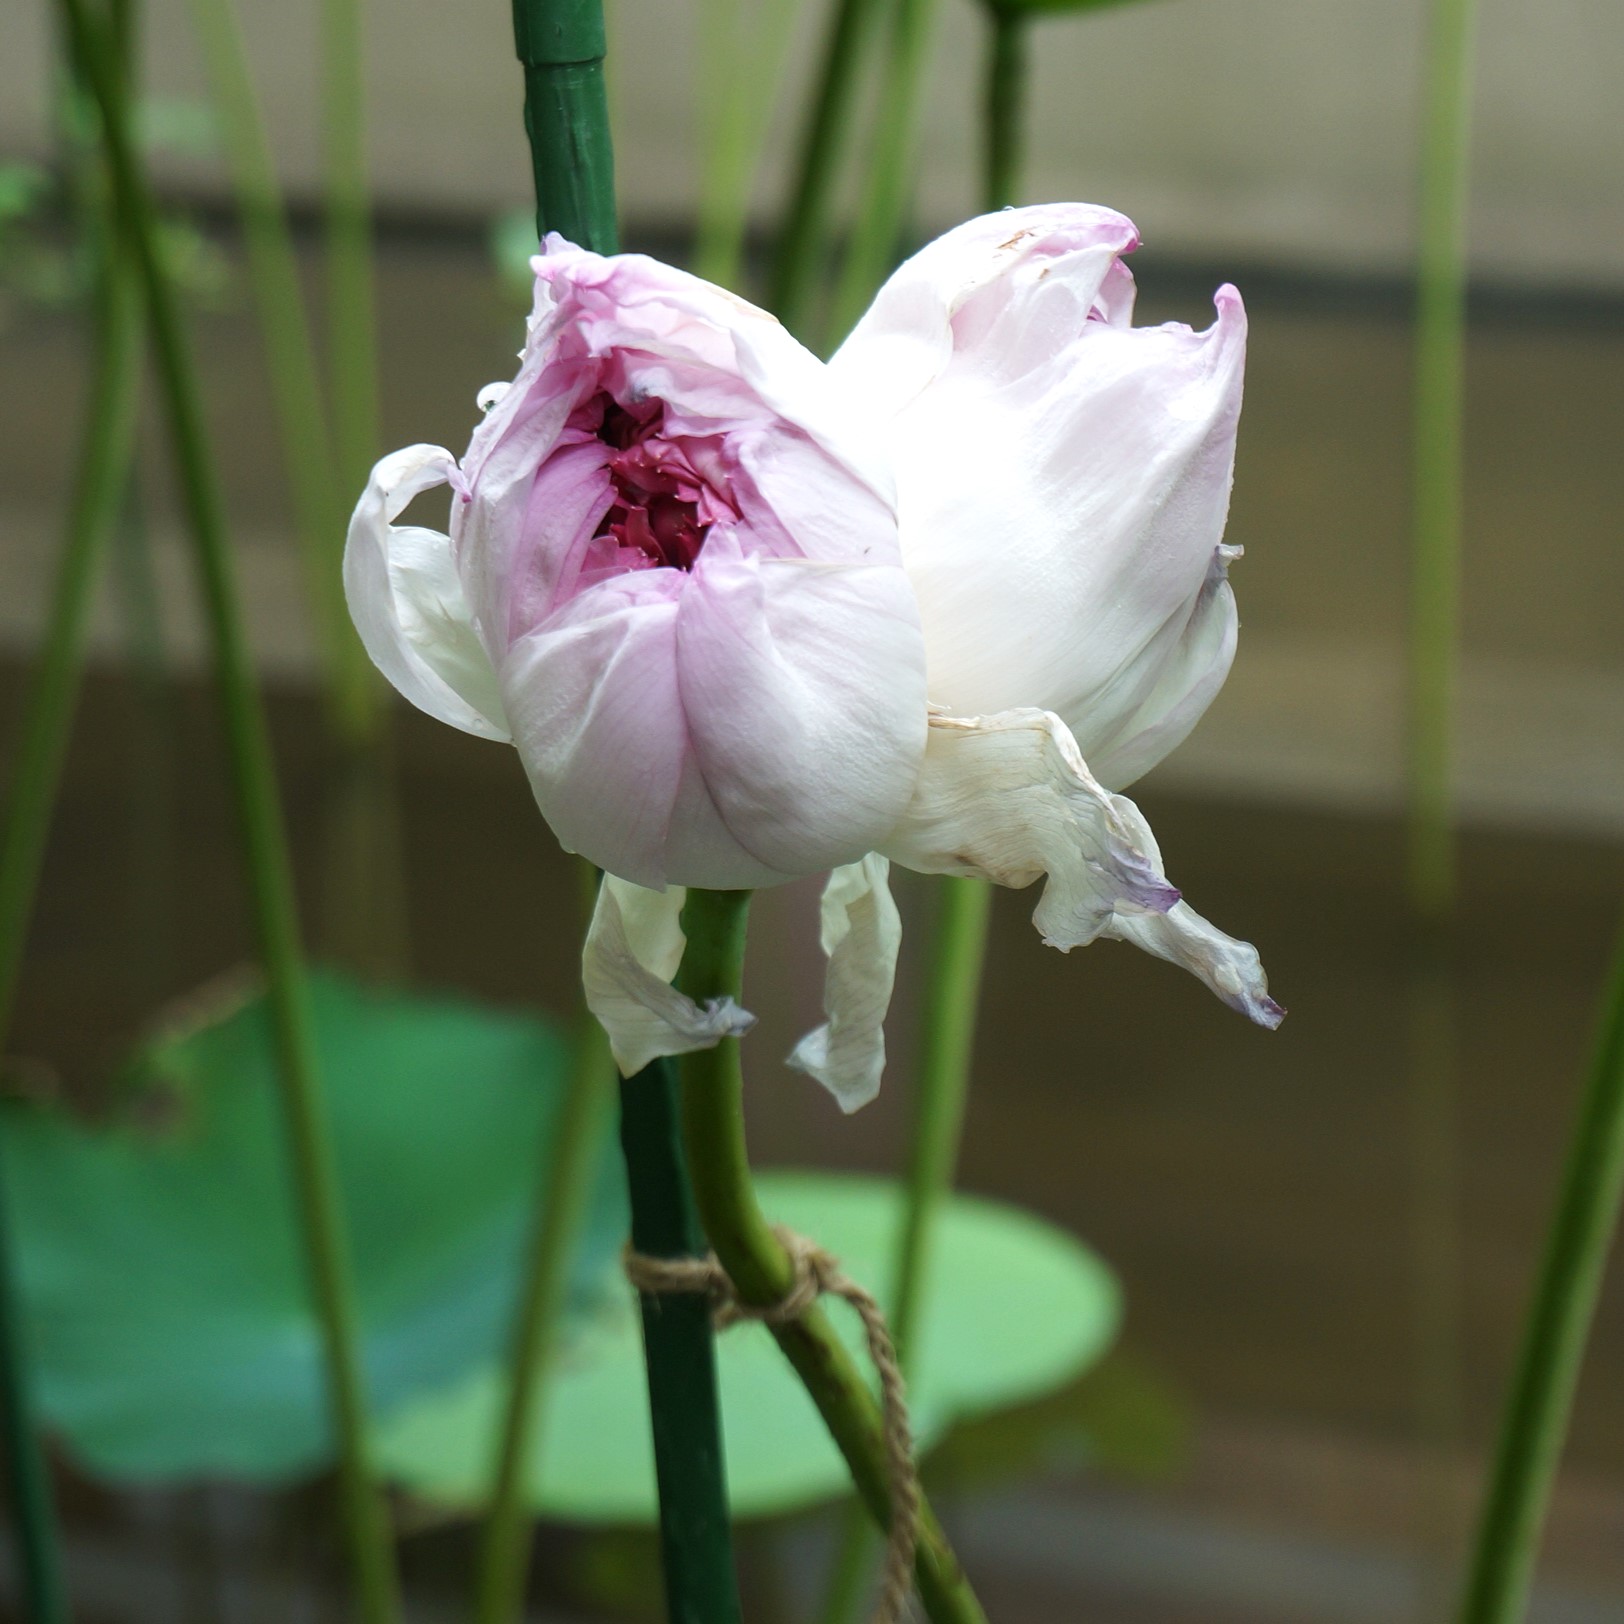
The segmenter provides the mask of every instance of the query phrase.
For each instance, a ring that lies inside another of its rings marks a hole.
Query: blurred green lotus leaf
[[[147,1045],[132,1064],[125,1121],[93,1127],[57,1109],[8,1100],[2,1116],[11,1220],[43,1414],[89,1468],[112,1478],[148,1480],[219,1474],[274,1482],[313,1472],[332,1460],[315,1321],[308,1307],[266,1008],[257,994],[223,1010],[216,1001]],[[570,1061],[568,1040],[543,1020],[446,999],[365,990],[328,973],[310,982],[315,1026],[355,1265],[364,1355],[374,1413],[380,1418],[494,1360],[505,1343],[540,1161]],[[616,1156],[606,1135],[602,1171],[572,1275],[570,1314],[582,1313],[613,1282],[626,1219]]]
[[[926,1449],[955,1422],[1032,1400],[1065,1385],[1099,1356],[1113,1339],[1120,1316],[1119,1289],[1107,1268],[1073,1238],[1031,1216],[990,1201],[955,1194],[943,1211],[927,1280],[910,1401],[916,1434]],[[550,1380],[537,1448],[528,1467],[528,1496],[535,1512],[569,1522],[651,1524],[657,1511],[636,1302],[625,1288],[572,1338]],[[817,1413],[764,1328],[745,1324],[720,1338],[719,1357],[730,1499],[737,1516],[784,1514],[841,1495],[849,1485],[846,1471]],[[487,1443],[505,1382],[494,1363],[458,1387],[405,1409],[378,1437],[383,1471],[425,1499],[456,1508],[476,1507],[484,1493]],[[757,1185],[767,1214],[831,1249],[854,1278],[875,1289],[887,1281],[904,1203],[899,1184],[863,1177],[781,1172],[762,1174]],[[833,1303],[830,1315],[859,1357],[863,1340],[854,1315]]]

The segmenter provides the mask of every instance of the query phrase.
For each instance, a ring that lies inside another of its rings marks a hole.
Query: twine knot
[[[854,1309],[862,1323],[870,1357],[880,1381],[890,1512],[884,1579],[872,1624],[896,1624],[904,1615],[910,1595],[922,1504],[907,1410],[904,1379],[885,1318],[874,1296],[844,1273],[837,1258],[808,1238],[779,1225],[773,1230],[793,1266],[789,1290],[775,1303],[760,1305],[741,1300],[731,1279],[714,1253],[704,1257],[658,1258],[626,1248],[623,1259],[626,1276],[643,1295],[704,1295],[709,1301],[718,1331],[748,1320],[779,1328],[797,1322],[825,1295],[840,1297]]]

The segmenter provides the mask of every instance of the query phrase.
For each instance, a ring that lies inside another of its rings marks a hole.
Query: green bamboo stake
[[[204,612],[213,634],[225,733],[252,903],[266,975],[311,1286],[322,1331],[334,1425],[338,1436],[343,1524],[364,1624],[397,1624],[400,1602],[385,1512],[370,1475],[357,1319],[350,1283],[348,1251],[332,1151],[322,1110],[290,865],[277,795],[272,758],[240,615],[222,504],[207,446],[199,394],[178,311],[158,250],[154,207],[130,144],[121,95],[84,0],[63,0],[71,32],[102,116],[103,141],[119,209],[138,261],[163,404],[170,422],[181,494],[191,527]]]
[[[836,289],[833,329],[837,341],[855,324],[885,276],[900,242],[912,176],[915,116],[935,11],[935,0],[898,0],[882,82],[876,138],[854,228]]]
[[[701,1299],[643,1297],[641,1303],[660,1509],[662,1560],[670,1624],[740,1624],[725,1483],[713,1339],[708,1306]],[[525,122],[531,150],[539,235],[554,229],[581,246],[607,255],[618,251],[612,148],[603,71],[605,44],[601,0],[514,0],[515,45],[525,76]],[[632,1243],[641,1253],[663,1257],[698,1256],[705,1251],[684,1168],[672,1069],[661,1060],[621,1084],[621,1131],[632,1209]],[[515,1565],[519,1568],[518,1593],[522,1593],[523,1542],[514,1535],[489,1534],[480,1586],[491,1608],[480,1624],[511,1620]],[[510,1448],[522,1453],[527,1422],[509,1415]],[[499,1506],[493,1515],[515,1523],[512,1510]]]
[[[1495,1460],[1457,1613],[1458,1624],[1522,1624],[1526,1614],[1542,1531],[1568,1427],[1587,1340],[1624,1201],[1624,941],[1621,937],[1602,1011],[1602,1019],[1512,1385],[1503,1414]]]
[[[828,217],[839,166],[841,144],[850,129],[861,68],[884,15],[886,0],[839,0],[831,22],[800,147],[786,221],[780,231],[769,284],[768,304],[790,330],[804,337],[811,321],[813,303],[825,279],[828,250]]]
[[[782,1302],[794,1284],[794,1264],[756,1202],[748,1163],[743,1110],[743,1087],[737,1040],[728,1039],[711,1049],[682,1057],[681,1064],[682,1131],[695,1197],[708,1239],[743,1304],[764,1309]],[[882,1416],[871,1390],[820,1308],[814,1308],[796,1320],[771,1326],[773,1334],[821,1413],[875,1522],[888,1528],[891,1510]],[[740,995],[749,893],[690,890],[681,921],[689,944],[678,985],[698,1002]],[[932,1512],[923,1507],[915,1566],[920,1595],[933,1624],[985,1624],[985,1617]]]

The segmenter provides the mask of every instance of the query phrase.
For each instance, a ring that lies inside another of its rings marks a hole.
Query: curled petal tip
[[[1270,1031],[1277,1030],[1287,1015],[1285,1008],[1265,994],[1253,1007],[1246,1012],[1255,1023]]]

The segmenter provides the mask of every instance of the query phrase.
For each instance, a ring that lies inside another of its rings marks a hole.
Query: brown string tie
[[[837,1259],[809,1239],[781,1226],[774,1231],[791,1260],[794,1280],[785,1296],[773,1305],[759,1306],[742,1303],[728,1274],[714,1254],[704,1257],[660,1258],[626,1249],[623,1259],[628,1280],[644,1295],[699,1294],[709,1298],[718,1331],[747,1320],[780,1327],[800,1319],[823,1295],[837,1296],[850,1304],[862,1322],[870,1358],[879,1375],[891,1514],[882,1589],[872,1624],[894,1624],[904,1616],[910,1594],[922,1507],[905,1396],[905,1383],[889,1330],[875,1297],[843,1272]]]

